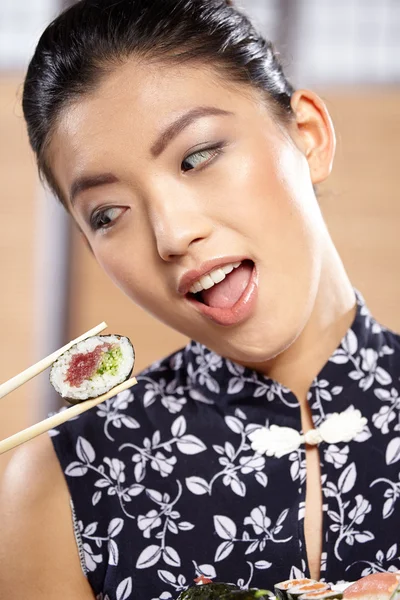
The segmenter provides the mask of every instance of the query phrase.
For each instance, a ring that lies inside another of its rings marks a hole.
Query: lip
[[[230,256],[232,257],[217,258],[204,262],[199,268],[187,271],[180,279],[178,287],[178,293],[185,296],[189,291],[191,286],[203,276],[206,275],[217,268],[232,263],[241,262],[247,259],[247,257],[240,256]]]
[[[253,263],[253,270],[247,286],[241,296],[233,306],[229,309],[212,307],[205,305],[189,295],[188,294],[187,299],[196,310],[219,325],[226,326],[238,325],[246,320],[251,316],[255,309],[258,293],[258,271],[255,263]]]

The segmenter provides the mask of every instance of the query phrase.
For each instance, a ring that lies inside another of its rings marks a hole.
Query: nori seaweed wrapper
[[[193,586],[181,593],[177,600],[257,600],[267,600],[270,592],[266,590],[251,589],[249,590],[242,590],[233,584],[221,583],[211,583],[197,586]]]

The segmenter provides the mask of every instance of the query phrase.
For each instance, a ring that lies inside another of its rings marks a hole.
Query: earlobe
[[[319,183],[325,180],[329,175],[331,171],[335,152],[336,142],[334,128],[328,111],[324,103],[317,94],[309,90],[297,90],[292,96],[291,103],[296,119],[295,127],[299,145],[305,156],[309,165],[311,179],[313,184]]]

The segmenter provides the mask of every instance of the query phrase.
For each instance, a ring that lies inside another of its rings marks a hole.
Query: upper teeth
[[[189,291],[194,294],[200,292],[205,289],[208,289],[212,287],[216,284],[222,281],[231,271],[239,266],[241,263],[240,261],[233,263],[227,264],[221,267],[214,270],[208,274],[203,276],[191,286]]]

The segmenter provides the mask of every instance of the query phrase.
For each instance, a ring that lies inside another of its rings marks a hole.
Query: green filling
[[[122,352],[120,347],[117,346],[105,352],[103,356],[99,367],[96,372],[96,375],[102,375],[105,373],[112,375],[116,375],[118,371],[119,366],[122,359]]]

